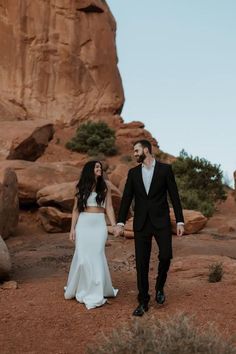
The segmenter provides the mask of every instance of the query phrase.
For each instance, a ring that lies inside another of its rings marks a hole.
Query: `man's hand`
[[[124,227],[119,225],[115,225],[113,228],[113,233],[115,237],[117,237],[123,235],[124,231]]]
[[[184,231],[184,225],[180,225],[182,224],[178,225],[177,223],[177,236],[181,237],[182,235],[183,237]]]

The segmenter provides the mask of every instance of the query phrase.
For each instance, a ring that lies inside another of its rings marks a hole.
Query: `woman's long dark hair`
[[[97,194],[96,199],[98,205],[101,206],[102,204],[105,200],[107,192],[107,186],[103,177],[103,168],[101,176],[97,177],[97,180],[96,180],[94,171],[96,163],[100,164],[102,169],[102,165],[100,161],[88,161],[84,166],[78,183],[76,186],[77,191],[76,195],[78,199],[77,204],[77,205],[79,212],[81,212],[85,210],[87,206],[87,200],[94,187]]]

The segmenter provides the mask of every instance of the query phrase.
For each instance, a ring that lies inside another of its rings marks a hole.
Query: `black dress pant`
[[[156,280],[155,290],[162,290],[165,284],[167,277],[167,273],[169,269],[172,256],[172,235],[171,224],[164,228],[157,229],[153,225],[149,217],[148,216],[143,227],[141,231],[134,231],[135,241],[136,271],[137,271],[138,299],[139,303],[147,304],[150,300],[149,289],[149,278],[148,280],[150,258],[152,245],[152,237],[154,236],[158,246],[159,250],[159,259],[158,272]]]

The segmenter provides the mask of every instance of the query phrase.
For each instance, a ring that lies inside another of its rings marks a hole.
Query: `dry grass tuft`
[[[213,283],[221,281],[222,278],[224,273],[223,268],[223,267],[222,263],[214,263],[209,266],[209,274],[208,278],[209,282]]]
[[[103,337],[103,343],[93,347],[88,348],[87,353],[92,354],[150,354],[154,353],[159,354],[231,354],[236,354],[236,349],[230,341],[225,341],[213,327],[209,324],[204,328],[195,326],[192,319],[183,314],[179,314],[172,318],[164,321],[155,319],[136,319],[130,324],[113,331],[111,335]]]

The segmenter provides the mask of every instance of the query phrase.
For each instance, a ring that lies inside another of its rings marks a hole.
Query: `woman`
[[[70,269],[67,285],[65,289],[65,299],[71,299],[75,297],[80,303],[84,303],[87,309],[98,307],[103,305],[106,301],[105,297],[115,297],[119,290],[113,288],[105,254],[105,243],[107,239],[107,228],[105,218],[105,212],[114,228],[116,224],[114,212],[112,204],[109,182],[104,180],[102,166],[99,161],[91,161],[86,163],[82,171],[80,179],[77,185],[77,191],[74,203],[72,217],[71,230],[69,235],[70,241],[75,241],[75,250]]]

